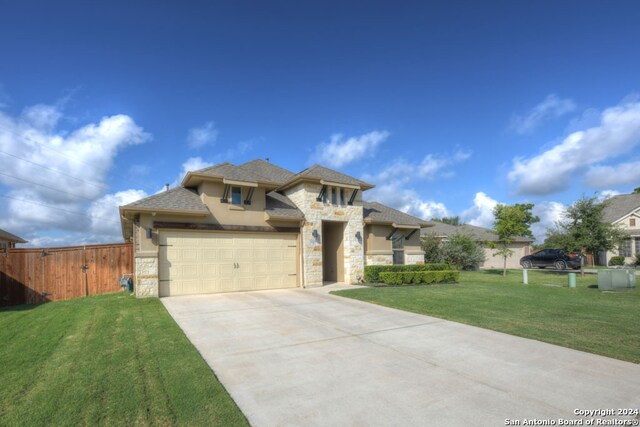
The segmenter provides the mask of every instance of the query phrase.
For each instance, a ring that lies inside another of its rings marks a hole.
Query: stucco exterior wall
[[[393,257],[392,244],[391,240],[386,239],[393,229],[392,225],[370,224],[365,227],[365,250],[367,265],[388,265],[393,264]],[[420,230],[417,230],[408,240],[404,240],[405,260],[406,265],[424,262],[424,253],[421,248],[420,235]],[[407,229],[401,229],[397,232],[407,235],[413,230]]]
[[[521,268],[519,261],[524,256],[529,254],[529,243],[521,242],[516,242],[507,246],[514,252],[507,260],[507,268],[514,269]],[[493,254],[496,250],[486,247],[484,248],[486,260],[481,266],[483,268],[503,268],[504,260],[502,256],[494,256]]]
[[[364,257],[363,242],[364,236],[362,198],[360,190],[352,205],[324,203],[316,200],[322,188],[320,184],[304,182],[288,189],[285,193],[298,207],[305,214],[305,221],[301,230],[303,281],[305,287],[323,286],[322,251],[322,221],[339,221],[345,223],[343,237],[344,278],[346,283],[356,283],[359,277],[363,277],[364,267]],[[360,237],[355,237],[358,232]]]
[[[228,203],[222,203],[221,201],[224,190],[224,184],[220,182],[210,182],[206,181],[199,185],[198,190],[202,201],[208,208],[212,214],[210,222],[218,224],[228,224],[248,226],[269,226],[265,219],[264,213],[266,201],[265,188],[255,186],[250,205],[245,205],[244,202],[250,187],[241,187],[242,191],[243,206],[239,206]]]
[[[638,210],[623,218],[615,222],[614,225],[616,225],[625,231],[629,234],[631,250],[631,256],[625,256],[625,264],[634,264],[636,260],[636,254],[640,253],[640,208]],[[621,255],[620,250],[606,251],[606,265],[609,265],[610,259],[614,256]]]

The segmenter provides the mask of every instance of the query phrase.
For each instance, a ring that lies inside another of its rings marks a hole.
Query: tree
[[[456,226],[464,224],[460,221],[460,216],[455,216],[453,217],[432,218],[432,221],[442,222],[443,223]]]
[[[603,250],[607,251],[613,249],[623,241],[626,236],[622,230],[616,226],[603,220],[604,211],[609,201],[600,201],[595,197],[588,197],[584,196],[575,202],[565,210],[564,219],[558,223],[558,227],[561,232],[565,234],[570,245],[572,245],[571,249],[578,249],[583,253],[591,253],[595,260],[598,251]],[[584,260],[581,267],[581,273],[584,274]]]
[[[633,194],[640,194],[640,187],[636,187],[635,189],[634,187]]]
[[[554,248],[561,249],[568,253],[575,252],[579,252],[580,248],[576,244],[568,233],[558,226],[554,228],[547,229],[547,234],[542,246],[544,248]]]
[[[434,263],[443,262],[442,253],[442,239],[434,233],[429,233],[421,238],[421,247],[424,253],[424,263]]]
[[[497,242],[488,242],[491,247],[495,250],[494,255],[503,257],[504,263],[503,276],[506,276],[506,270],[507,260],[513,253],[509,246],[517,236],[529,237],[534,238],[530,229],[531,225],[540,221],[539,217],[532,215],[533,204],[521,204],[509,205],[497,204],[493,212],[495,218],[493,228],[498,237]]]
[[[463,233],[456,233],[448,238],[442,245],[441,253],[443,261],[461,270],[477,270],[486,259],[484,251],[480,244],[472,237]]]

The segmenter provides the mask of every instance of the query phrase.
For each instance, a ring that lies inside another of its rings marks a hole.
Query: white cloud
[[[493,210],[499,202],[483,192],[477,192],[473,201],[473,206],[466,210],[461,214],[461,218],[465,223],[486,228],[492,228],[494,220]]]
[[[207,145],[213,144],[216,142],[219,132],[215,127],[214,122],[210,121],[199,127],[196,127],[189,129],[187,139],[188,146],[192,149],[199,149]]]
[[[562,99],[554,94],[550,94],[540,103],[534,107],[526,114],[522,116],[517,115],[512,117],[510,125],[510,129],[519,134],[527,134],[532,132],[544,122],[564,115],[573,112],[576,108],[575,103],[570,99]]]
[[[186,160],[182,163],[181,170],[176,178],[173,183],[170,183],[172,188],[180,185],[187,172],[191,172],[203,169],[214,164],[211,162],[205,161],[203,158],[198,156],[199,157],[191,157]],[[163,188],[161,191],[165,189]]]
[[[428,199],[423,199],[417,191],[410,186],[421,180],[431,180],[439,177],[444,178],[453,176],[453,172],[445,168],[464,161],[471,157],[471,152],[458,149],[455,153],[448,155],[427,154],[420,162],[413,163],[403,159],[398,159],[374,175],[369,174],[363,175],[363,180],[377,183],[376,187],[366,193],[368,200],[375,200],[407,213],[427,220],[452,215],[443,203]]]
[[[108,189],[106,179],[118,151],[127,146],[146,142],[152,137],[135,123],[131,117],[124,115],[105,116],[98,123],[91,123],[69,131],[56,130],[64,112],[57,106],[39,104],[25,109],[15,117],[0,111],[0,158],[0,183],[8,189],[3,193],[7,199],[4,215],[0,218],[0,226],[30,240],[32,236],[41,240],[46,238],[43,234],[57,230],[91,233],[90,204],[104,196]],[[119,222],[118,214],[111,217],[111,222]],[[72,244],[76,240],[68,240]]]
[[[608,199],[608,198],[622,194],[622,193],[616,190],[604,190],[602,191],[601,191],[598,197],[601,200]]]
[[[130,190],[120,191],[113,194],[107,194],[92,202],[88,210],[88,214],[90,218],[90,228],[92,233],[112,242],[121,238],[121,232],[119,212],[119,206],[125,205],[141,199],[147,197],[147,193],[141,190],[129,189]]]
[[[586,175],[586,181],[588,185],[594,188],[603,188],[640,183],[640,161],[637,162],[633,162],[621,163],[614,166],[594,166],[589,169]]]
[[[387,139],[391,134],[387,131],[373,131],[366,134],[345,139],[342,134],[336,134],[332,135],[329,143],[323,143],[316,146],[314,154],[310,161],[319,163],[330,167],[339,168],[345,165],[366,157],[372,157],[375,153],[379,145]]]
[[[546,201],[537,203],[532,211],[534,215],[540,217],[540,222],[536,223],[531,226],[531,230],[535,238],[537,243],[542,243],[546,236],[548,229],[554,228],[558,221],[564,219],[564,213],[566,209],[565,205],[561,203],[553,201]]]
[[[518,194],[535,194],[540,195],[549,194],[563,190],[576,181],[576,174],[586,167],[628,152],[640,143],[640,102],[631,102],[607,109],[602,113],[599,126],[572,133],[559,144],[541,154],[527,159],[521,158],[514,159],[513,166],[508,175],[509,180],[516,185]]]
[[[403,188],[403,182],[396,181],[389,183],[380,185],[371,190],[367,191],[366,196],[367,200],[374,200],[414,216],[427,220],[436,217],[450,216],[450,212],[443,203],[438,202],[431,200],[423,200],[414,189]]]

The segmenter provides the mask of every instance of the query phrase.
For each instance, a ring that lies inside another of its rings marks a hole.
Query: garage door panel
[[[161,244],[159,266],[160,296],[193,294],[296,287],[297,283],[296,268],[297,244],[297,236],[293,234],[229,233],[168,232],[160,232]]]

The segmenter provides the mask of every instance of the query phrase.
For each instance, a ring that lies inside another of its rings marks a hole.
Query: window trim
[[[634,218],[630,218],[629,221],[629,226],[632,227],[636,227],[636,219]]]
[[[624,256],[625,258],[630,257],[632,256],[631,243],[632,245],[631,238],[623,239],[623,243],[620,244],[618,248],[618,253],[620,256]]]

